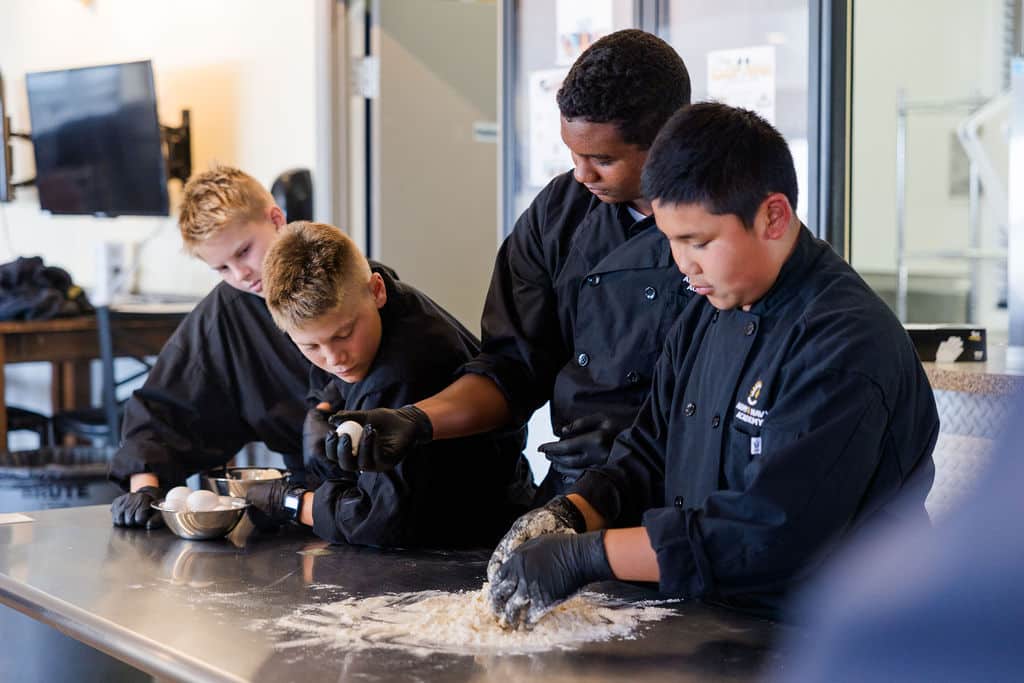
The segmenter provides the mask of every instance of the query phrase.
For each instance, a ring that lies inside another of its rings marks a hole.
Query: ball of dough
[[[198,490],[191,493],[186,500],[188,510],[196,512],[203,511],[212,511],[217,507],[220,501],[218,496],[214,492],[206,490]]]
[[[347,421],[342,423],[337,427],[336,432],[339,437],[347,433],[351,439],[353,452],[357,451],[363,432],[363,426],[354,421]]]
[[[169,504],[179,500],[182,505],[184,502],[192,492],[192,490],[186,486],[178,486],[171,489],[166,495],[165,500],[165,504]]]

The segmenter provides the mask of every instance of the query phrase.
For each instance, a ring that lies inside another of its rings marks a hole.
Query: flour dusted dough
[[[672,609],[654,606],[650,603],[625,603],[594,593],[581,593],[552,610],[531,630],[508,631],[500,628],[488,606],[486,583],[483,589],[473,592],[424,591],[362,598],[348,598],[328,604],[301,607],[292,614],[274,622],[273,627],[288,634],[289,639],[277,644],[281,648],[313,646],[342,648],[348,651],[378,648],[407,650],[421,654],[440,652],[455,654],[521,654],[557,649],[568,649],[586,642],[635,637],[639,624],[660,620],[674,613]]]

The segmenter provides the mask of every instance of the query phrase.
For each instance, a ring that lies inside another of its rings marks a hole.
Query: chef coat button
[[[577,360],[579,366],[583,367],[587,366],[590,360],[588,354],[584,353],[579,353]]]
[[[717,321],[719,317],[719,311],[717,310],[713,313],[712,318],[712,323],[718,322]]]
[[[748,321],[744,328],[744,332],[746,336],[750,336],[755,332],[756,328],[756,324],[752,321]]]
[[[640,379],[639,373],[635,371],[629,371],[626,376],[626,379],[629,384],[637,384]]]
[[[657,290],[653,287],[649,286],[645,288],[644,293],[645,297],[649,300],[655,299],[657,295]]]
[[[596,286],[600,284],[601,279],[601,275],[593,275],[586,277],[586,283],[591,286]]]
[[[674,506],[679,509],[683,508],[685,502],[683,496],[676,496],[674,499]]]
[[[719,415],[715,415],[712,420],[712,427],[714,428],[718,428],[720,424],[721,420]]]
[[[684,412],[686,416],[693,416],[696,411],[696,406],[692,401],[685,406]]]

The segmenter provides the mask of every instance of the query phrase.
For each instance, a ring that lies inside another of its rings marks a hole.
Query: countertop
[[[1024,372],[1007,367],[1006,358],[1007,345],[1005,340],[994,340],[989,339],[987,351],[988,360],[984,362],[961,362],[947,363],[925,362],[922,365],[934,390],[955,391],[974,394],[1009,395],[1024,390]]]
[[[262,626],[303,606],[327,603],[349,596],[366,597],[392,592],[428,590],[472,590],[482,585],[487,551],[385,551],[324,543],[305,529],[289,528],[273,534],[254,533],[245,519],[226,540],[184,541],[165,529],[149,531],[112,528],[107,505],[26,513],[35,521],[0,526],[0,601],[159,678],[194,681],[415,680],[446,681],[596,681],[629,679],[633,683],[670,680],[743,681],[782,671],[783,657],[773,648],[786,627],[694,602],[674,603],[676,614],[660,622],[641,626],[638,639],[586,644],[575,650],[513,656],[432,654],[424,656],[396,651],[347,652],[321,647],[280,649],[281,634]],[[658,598],[651,590],[611,582],[597,588],[630,600]]]

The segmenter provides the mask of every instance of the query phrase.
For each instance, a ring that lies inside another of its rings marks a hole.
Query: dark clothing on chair
[[[186,317],[161,352],[143,387],[135,392],[126,405],[122,434],[124,442],[111,463],[110,478],[127,488],[131,474],[152,471],[165,486],[179,484],[192,473],[226,464],[247,442],[260,442],[282,454],[295,479],[301,483],[304,477],[301,452],[301,434],[310,364],[290,340],[274,323],[263,299],[221,283]]]
[[[20,257],[13,261],[0,265],[0,320],[43,320],[64,316],[72,316],[92,313],[93,309],[82,289],[74,284],[69,274],[63,269],[45,265],[40,257]]]
[[[382,546],[491,546],[532,501],[534,490],[529,464],[522,455],[525,431],[515,431],[436,441],[416,449],[394,469],[386,472],[364,472],[355,477],[325,481],[315,492],[313,512],[314,531],[327,541]],[[408,284],[397,281],[386,271],[373,267],[384,279],[388,301],[380,310],[382,330],[381,346],[365,379],[350,384],[313,366],[311,406],[326,400],[334,411],[398,408],[430,396],[449,385],[459,367],[479,351],[477,338],[431,299]]]
[[[462,370],[491,378],[506,396],[515,419],[521,423],[546,402],[550,400],[552,425],[556,434],[572,420],[600,412],[623,429],[631,424],[650,387],[653,369],[668,330],[693,294],[672,259],[668,243],[650,217],[637,221],[624,204],[604,204],[568,172],[554,179],[524,212],[498,253],[482,319],[482,352]],[[553,470],[543,487],[553,494],[565,488]]]
[[[802,228],[797,244],[772,289],[748,310],[718,310],[702,297],[690,303],[670,335],[656,369],[653,389],[632,427],[617,438],[609,464],[586,471],[574,488],[615,527],[644,524],[658,558],[662,591],[673,595],[708,598],[755,610],[778,611],[788,592],[817,567],[839,539],[864,526],[899,517],[927,518],[923,505],[935,471],[931,455],[939,425],[933,393],[908,335],[889,309],[831,248]]]

